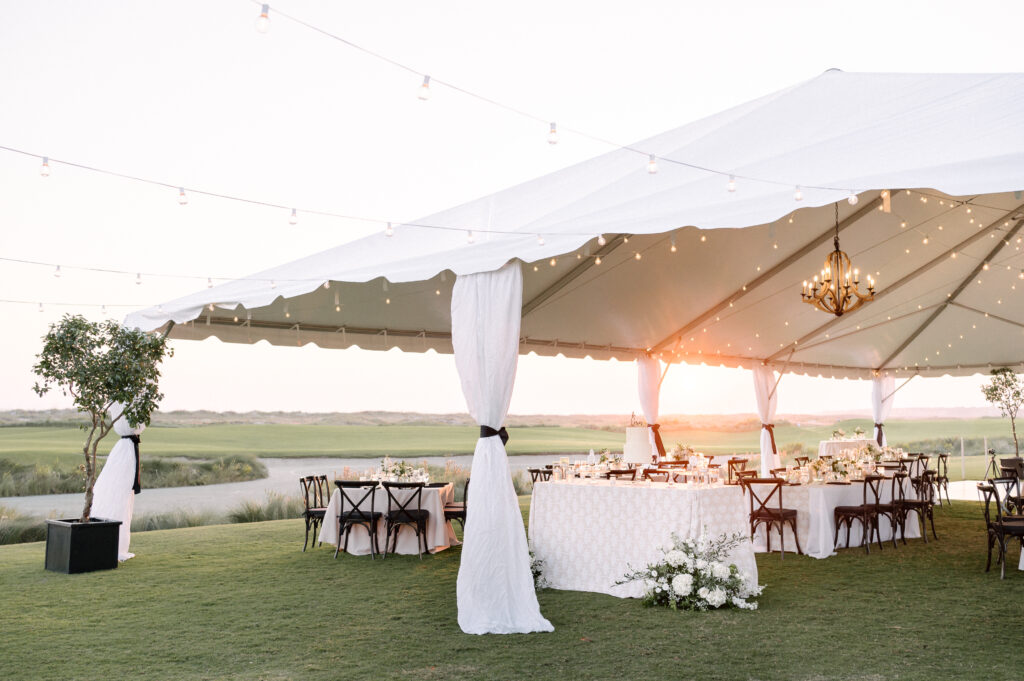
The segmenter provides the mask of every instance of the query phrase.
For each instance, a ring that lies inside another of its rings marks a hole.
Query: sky
[[[379,228],[366,222],[302,215],[313,209],[399,222],[420,217],[595,156],[609,147],[564,133],[558,145],[546,144],[546,126],[436,85],[426,103],[415,97],[422,78],[277,15],[279,11],[438,78],[551,120],[620,141],[641,139],[815,76],[824,70],[916,72],[1001,72],[1022,70],[1014,41],[994,39],[993,26],[1021,24],[1024,5],[1014,2],[927,2],[597,2],[589,1],[486,3],[468,1],[360,3],[288,0],[272,5],[268,33],[254,30],[260,6],[247,0],[180,0],[174,3],[17,1],[0,2],[0,146],[170,184],[160,188],[52,162],[49,178],[40,176],[38,158],[0,150],[0,258],[45,263],[34,265],[0,260],[0,301],[0,310],[4,331],[0,367],[0,410],[68,407],[65,397],[34,395],[31,368],[47,326],[68,312],[109,319],[192,292],[207,284],[251,273],[364,236]],[[465,406],[451,356],[226,344],[174,340],[175,355],[163,365],[164,409],[462,412]],[[512,413],[627,413],[638,409],[634,364],[526,356],[520,360]],[[661,413],[736,413],[756,410],[749,371],[676,365],[662,387]],[[870,383],[787,376],[779,386],[780,413],[808,413],[868,409]],[[981,377],[916,379],[898,394],[896,407],[982,407]],[[178,185],[300,208],[299,224],[289,225],[287,211],[191,194],[187,206],[177,204]]]

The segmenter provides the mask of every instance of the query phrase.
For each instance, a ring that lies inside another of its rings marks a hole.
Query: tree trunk
[[[1011,428],[1014,440],[1015,446],[1015,456],[1019,458],[1020,454],[1019,448],[1018,439],[1015,427],[1015,418],[1011,415]]]

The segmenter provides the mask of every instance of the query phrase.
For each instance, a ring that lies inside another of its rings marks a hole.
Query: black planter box
[[[118,561],[119,529],[122,521],[95,518],[84,524],[76,519],[47,519],[47,533],[45,566],[47,570],[69,574],[117,568]]]

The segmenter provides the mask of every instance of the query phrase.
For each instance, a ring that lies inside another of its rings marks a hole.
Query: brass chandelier
[[[815,275],[812,280],[803,282],[802,300],[822,311],[839,317],[874,299],[874,279],[867,275],[867,293],[862,293],[859,289],[859,270],[853,267],[849,257],[840,249],[839,238],[838,203],[835,206],[835,226],[834,249],[825,259],[824,266],[819,275]]]

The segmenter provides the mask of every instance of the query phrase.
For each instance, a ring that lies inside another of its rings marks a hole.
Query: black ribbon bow
[[[772,448],[773,454],[778,454],[777,450],[775,438],[774,433],[774,424],[768,424],[762,423],[762,428],[768,431],[770,437]]]
[[[874,423],[877,430],[877,442],[880,447],[882,446],[883,438],[883,423]]]
[[[651,424],[650,427],[654,435],[655,444],[660,459],[666,457],[666,452],[660,432],[660,424]]]
[[[480,427],[480,438],[484,438],[497,436],[501,438],[503,446],[507,444],[509,436],[504,426],[496,430],[488,426],[484,425]]]
[[[139,494],[141,491],[141,466],[139,444],[140,446],[140,436],[134,434],[122,436],[121,439],[127,439],[132,441],[134,446],[135,464],[135,475],[132,489],[135,494]]]

